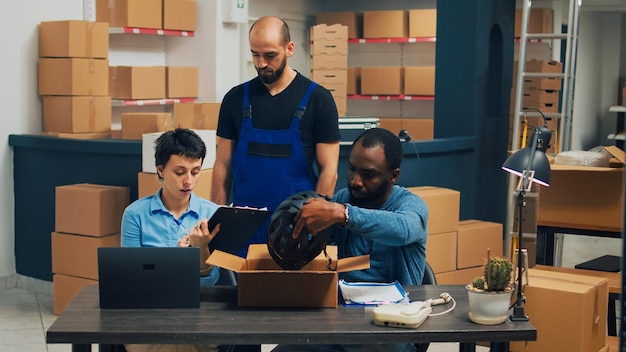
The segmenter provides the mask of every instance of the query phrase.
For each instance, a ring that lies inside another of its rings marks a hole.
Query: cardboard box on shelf
[[[534,8],[530,9],[529,16],[527,31],[532,34],[539,33],[553,33],[553,10],[548,8]],[[521,34],[522,9],[517,8],[515,14],[515,23],[514,36],[519,38]]]
[[[197,97],[199,89],[199,71],[198,67],[178,67],[168,66],[166,70],[166,98],[184,98]]]
[[[162,15],[163,19],[162,28],[170,30],[195,31],[197,23],[197,5],[196,0],[163,0],[163,13]]]
[[[300,270],[283,270],[275,262],[269,254],[267,244],[251,244],[246,259],[216,250],[209,256],[207,263],[238,272],[238,305],[244,307],[297,307],[336,308],[338,303],[338,273],[369,268],[369,255],[345,258],[337,260],[337,248],[333,246],[327,246],[327,252],[333,261],[332,265],[336,270],[328,270],[329,261],[322,253]]]
[[[402,118],[401,123],[402,129],[404,129],[408,132],[411,137],[411,140],[430,140],[434,139],[434,119],[428,118]]]
[[[551,90],[561,91],[562,79],[560,78],[532,78],[528,77],[524,79],[524,89]]]
[[[108,96],[108,82],[107,78],[108,66],[108,59],[76,58],[39,58],[39,73],[38,82],[40,95],[61,95]]]
[[[484,265],[487,261],[487,252],[489,249],[492,256],[503,256],[503,224],[487,221],[468,221],[460,221],[458,230],[457,247],[456,269],[463,269],[480,266]]]
[[[622,188],[623,168],[611,168],[580,166],[563,165],[551,164],[551,174],[550,187],[540,187],[539,194],[538,216],[537,221],[539,225],[571,228],[590,229],[619,232],[622,228],[623,218],[623,203]]]
[[[121,118],[121,139],[137,140],[141,140],[143,135],[147,133],[164,132],[172,129],[171,113],[161,112],[163,113],[154,112],[152,113],[122,113]]]
[[[140,138],[142,141],[142,172],[153,173],[157,173],[154,154],[155,143],[157,139],[163,132],[147,132],[142,134]],[[206,154],[201,169],[204,170],[213,168],[216,155],[216,130],[204,130],[194,129],[193,131],[200,137],[205,144],[206,148]]]
[[[366,95],[398,95],[403,94],[403,87],[404,67],[361,67],[361,94]]]
[[[435,66],[426,66],[424,67],[404,67],[404,94],[409,95],[424,95],[429,96],[435,94]]]
[[[317,42],[341,42],[345,43],[345,49],[344,54],[347,54],[348,26],[337,23],[333,24],[320,23],[310,28],[310,39],[314,45]],[[313,50],[311,50],[311,54],[315,54]]]
[[[426,248],[427,248],[426,255],[426,260],[432,268],[435,274],[445,272],[451,271],[456,269],[457,235],[457,231],[452,232],[432,234],[428,234]]]
[[[39,30],[39,57],[46,57],[100,58],[104,59],[108,58],[109,44],[109,27],[107,22],[97,22],[74,20],[63,20],[61,21],[45,21],[40,23]]]
[[[51,237],[52,259],[52,272],[56,274],[60,274],[96,280],[98,280],[97,248],[102,247],[120,247],[121,233],[98,237],[94,237],[56,232],[52,232]]]
[[[321,39],[323,40],[312,41],[310,48],[310,55],[321,55],[323,54],[328,55],[348,55],[348,44],[346,39],[331,39],[333,40]]]
[[[437,33],[437,13],[436,9],[409,9],[409,37],[436,37]]]
[[[312,70],[311,73],[310,79],[323,86],[329,85],[342,86],[346,86],[348,82],[348,69],[335,69],[333,70]]]
[[[348,65],[347,55],[323,55],[311,55],[311,70],[324,70],[347,69]]]
[[[342,12],[318,12],[316,15],[316,24],[325,24],[330,25],[339,24],[347,27],[347,34],[348,38],[361,38],[363,31],[363,20],[362,13],[349,11]],[[317,38],[312,38],[310,39],[314,40]]]
[[[380,118],[380,127],[388,130],[397,135],[403,127],[402,125],[403,119],[399,118],[383,117],[384,118]]]
[[[88,96],[43,96],[43,130],[53,132],[77,133],[100,132],[109,132],[111,129],[111,98],[107,96],[98,97]]]
[[[156,173],[139,172],[138,175],[138,198],[141,198],[155,194],[160,189],[162,185]],[[205,169],[200,171],[200,176],[193,190],[196,195],[203,198],[210,199],[210,195],[213,169]]]
[[[162,66],[111,66],[108,71],[109,79],[109,95],[114,99],[162,99],[166,97],[166,67]]]
[[[121,218],[124,210],[130,203],[130,189],[126,187],[83,183],[59,186],[55,187],[55,231],[59,232],[98,237],[119,233],[121,229]]]
[[[537,341],[521,342],[511,342],[510,350],[515,352],[528,351],[568,351],[576,352],[599,351],[605,344],[607,317],[608,291],[608,280],[604,278],[533,269],[529,269],[529,283],[525,286],[524,293],[526,300],[524,307],[526,313],[537,330]]]
[[[130,27],[158,29],[162,28],[163,10],[162,0],[96,0],[96,20],[100,22],[109,22],[110,27]]]
[[[552,104],[557,105],[559,101],[559,91],[555,90],[540,90],[530,89],[524,91],[523,96],[523,106],[539,106],[542,104]]]
[[[548,73],[563,73],[563,63],[558,61],[540,60],[536,60],[535,59],[526,61],[525,68],[525,72]],[[517,73],[517,66],[518,62],[516,60],[514,63],[514,72]]]
[[[97,280],[88,279],[58,274],[53,274],[53,313],[58,316],[66,309],[76,296],[83,288],[85,285],[94,284],[98,284]]]
[[[383,11],[365,11],[363,14],[363,32],[364,38],[384,38],[407,37],[409,32],[409,14],[407,10],[387,10]]]
[[[86,140],[105,139],[109,139],[113,138],[113,132],[103,132],[81,133],[71,133],[59,132],[41,131],[39,135],[61,138],[73,139]]]
[[[173,106],[173,115],[174,127],[193,129],[201,129],[216,130],[221,103],[217,102],[192,102],[188,103],[175,103]]]
[[[350,95],[360,94],[361,76],[361,71],[360,67],[348,67],[347,72],[347,94]]]
[[[428,230],[429,235],[434,234],[452,232],[457,232],[459,225],[460,203],[460,192],[455,190],[440,187],[430,186],[407,187],[407,189],[413,193],[421,197],[426,203],[429,209]]]

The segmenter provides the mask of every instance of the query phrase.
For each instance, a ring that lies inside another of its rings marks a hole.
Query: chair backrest
[[[435,285],[437,284],[436,279],[436,277],[432,268],[428,263],[429,262],[425,262],[424,270],[424,274],[422,282],[423,285]]]

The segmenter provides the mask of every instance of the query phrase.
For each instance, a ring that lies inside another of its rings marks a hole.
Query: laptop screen
[[[200,303],[199,256],[199,248],[191,247],[187,248],[171,247],[160,248],[142,247],[99,247],[98,252],[98,259],[100,308],[198,308]]]

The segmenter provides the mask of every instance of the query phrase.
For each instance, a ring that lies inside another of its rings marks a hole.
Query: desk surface
[[[484,341],[499,342],[536,340],[536,329],[528,322],[508,322],[493,326],[473,324],[468,318],[468,298],[464,286],[418,286],[406,288],[412,300],[423,300],[438,297],[441,292],[448,292],[456,299],[457,305],[453,312],[440,317],[431,317],[417,329],[407,329],[380,327],[372,323],[371,308],[351,308],[340,306],[336,309],[328,308],[293,308],[289,309],[267,308],[238,308],[235,287],[219,287],[203,288],[201,308],[195,309],[100,310],[97,285],[87,285],[47,331],[46,343],[101,344],[142,343],[192,343],[247,344],[308,343],[312,344],[335,343],[452,342],[473,342]],[[433,313],[445,310],[448,306],[434,306]]]

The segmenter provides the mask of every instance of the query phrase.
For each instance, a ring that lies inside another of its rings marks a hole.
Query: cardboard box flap
[[[245,259],[229,253],[223,252],[219,250],[214,250],[210,255],[205,262],[206,264],[213,265],[226,269],[237,272],[241,271],[245,264]]]
[[[608,167],[587,166],[577,165],[568,165],[554,164],[550,164],[551,171],[559,171],[563,170],[568,171],[596,172],[622,172],[622,168]]]
[[[614,146],[604,146],[603,148],[612,155],[612,157],[616,158],[617,159],[622,163],[626,163],[626,153],[622,150],[616,146],[612,145]]]
[[[344,258],[337,260],[337,272],[346,272],[356,270],[362,270],[370,268],[370,255],[363,255],[361,256]]]
[[[206,264],[213,265],[239,273],[243,271],[250,270],[246,264],[247,259],[242,258],[219,250],[214,250],[206,260]],[[369,269],[370,265],[370,255],[364,255],[362,256],[345,258],[338,260],[333,259],[336,263],[336,272],[344,272],[358,270]],[[271,271],[298,272],[309,272],[312,270],[306,270],[306,265],[304,269],[295,271],[276,269]],[[248,252],[253,256],[252,259],[254,259],[255,251],[253,250]],[[248,256],[248,260],[250,260],[251,256]],[[252,248],[253,244],[249,247]]]

